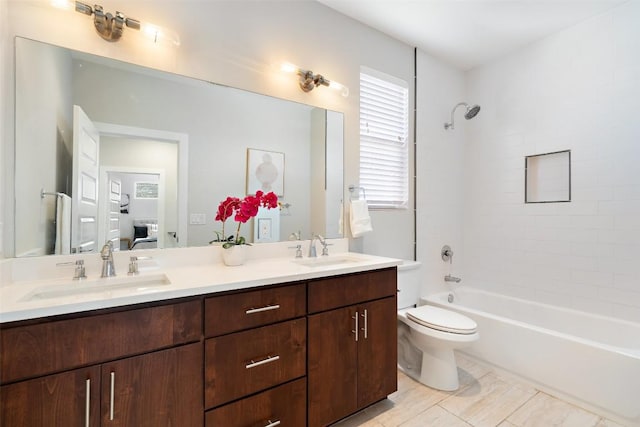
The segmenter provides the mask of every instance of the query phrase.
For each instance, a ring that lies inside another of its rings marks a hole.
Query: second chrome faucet
[[[103,263],[101,273],[101,278],[116,276],[116,273],[113,258],[113,245],[112,241],[107,241],[102,249],[100,253]]]

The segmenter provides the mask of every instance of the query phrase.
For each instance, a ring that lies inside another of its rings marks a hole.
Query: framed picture
[[[158,183],[150,182],[135,182],[135,199],[158,199]]]
[[[279,197],[284,197],[284,166],[285,164],[284,153],[260,150],[256,149],[247,149],[247,194],[255,194],[259,189],[266,193],[272,191]]]

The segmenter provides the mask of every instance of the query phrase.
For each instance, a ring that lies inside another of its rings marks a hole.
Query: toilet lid
[[[463,315],[456,312],[429,305],[426,305],[408,310],[406,314],[409,319],[423,326],[437,330],[447,332],[461,334],[471,334],[475,333],[477,329],[477,325],[475,321]]]

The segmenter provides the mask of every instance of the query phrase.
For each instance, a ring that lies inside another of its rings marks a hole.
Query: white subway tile
[[[614,274],[614,278],[613,287],[624,290],[640,292],[640,274],[631,274],[627,275],[623,274]]]
[[[577,284],[606,287],[612,285],[614,280],[614,274],[611,272],[594,271],[584,270],[572,270],[570,281]]]

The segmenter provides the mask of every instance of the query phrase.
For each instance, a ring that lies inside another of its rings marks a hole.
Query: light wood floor
[[[398,372],[398,390],[387,399],[333,426],[336,427],[498,427],[547,427],[551,426],[574,427],[621,427],[617,423],[567,403],[510,378],[505,378],[457,353],[457,357],[461,386],[456,392],[444,392],[429,388]]]

